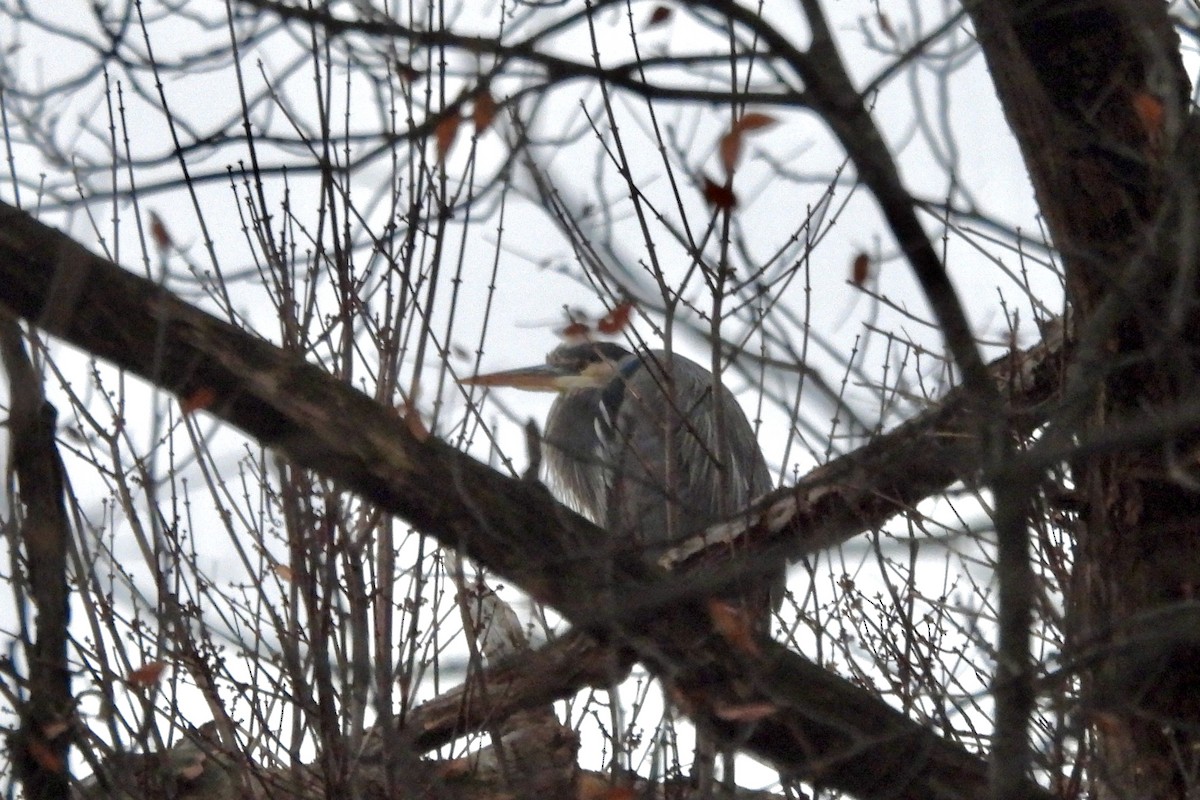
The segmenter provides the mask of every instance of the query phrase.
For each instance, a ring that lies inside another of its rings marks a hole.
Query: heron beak
[[[591,365],[581,373],[550,365],[537,366],[478,375],[459,379],[461,385],[493,387],[508,387],[531,391],[544,391],[559,392],[585,388],[596,388],[604,386],[611,377],[613,370],[594,369],[595,365]]]

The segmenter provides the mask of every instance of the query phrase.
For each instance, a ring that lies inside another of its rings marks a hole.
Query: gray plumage
[[[542,450],[551,485],[561,500],[588,516],[608,533],[594,555],[604,559],[626,549],[654,563],[664,549],[740,512],[773,488],[769,470],[750,424],[732,394],[705,369],[687,358],[658,351],[630,352],[612,343],[563,344],[548,356],[546,365],[475,376],[464,381],[468,384],[559,391],[546,424]],[[770,609],[782,600],[785,574],[783,566],[745,576],[713,592],[742,606],[760,632],[769,629]],[[697,734],[694,774],[702,796],[712,793],[717,742],[701,729]],[[725,751],[725,782],[733,787],[733,751]]]
[[[546,425],[543,450],[551,485],[561,497],[609,532],[611,547],[639,548],[647,559],[657,559],[663,548],[737,514],[773,488],[770,473],[752,428],[733,395],[704,368],[685,357],[657,351],[630,352],[609,342],[559,346],[547,359],[547,364],[580,373],[592,365],[608,364],[614,371],[605,386],[567,389],[554,402]],[[778,602],[783,573],[748,582],[754,587],[768,586]],[[758,589],[754,605],[765,609],[766,590]]]

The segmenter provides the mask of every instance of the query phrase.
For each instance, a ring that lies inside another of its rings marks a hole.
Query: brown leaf
[[[630,302],[626,301],[619,304],[597,322],[596,328],[601,334],[612,335],[618,333],[624,329],[629,323],[634,305]]]
[[[742,132],[735,128],[722,136],[718,148],[721,163],[727,175],[732,174],[740,157],[742,146]]]
[[[480,133],[489,128],[495,116],[497,109],[496,103],[490,92],[484,91],[474,97],[473,112],[473,122],[476,132]]]
[[[737,650],[754,655],[760,655],[761,651],[754,638],[754,622],[746,608],[741,605],[714,598],[708,601],[708,611],[715,630],[731,645]]]
[[[737,206],[737,199],[728,181],[723,185],[716,183],[706,176],[703,176],[703,195],[705,200],[709,205],[721,210],[731,210]]]
[[[727,174],[732,174],[741,155],[744,134],[764,129],[773,125],[777,122],[776,118],[760,112],[748,112],[735,121],[731,128],[721,139],[718,147],[721,162]]]
[[[446,115],[437,125],[434,132],[436,145],[436,152],[438,163],[443,162],[455,140],[462,118],[458,113],[454,112]]]
[[[1163,129],[1165,114],[1165,107],[1162,101],[1157,97],[1144,91],[1138,91],[1132,97],[1132,102],[1134,109],[1152,146],[1160,141]]]
[[[608,781],[592,773],[581,771],[576,780],[575,795],[575,800],[603,800],[603,796],[611,786]]]
[[[431,433],[421,418],[419,411],[410,406],[406,406],[403,410],[403,420],[408,430],[418,442],[424,443],[431,437]]]
[[[154,210],[149,211],[149,230],[151,237],[160,253],[165,253],[173,249],[174,243],[170,234],[161,218]]]
[[[642,30],[646,30],[664,24],[669,21],[672,16],[673,12],[670,7],[663,5],[659,5],[653,9]]]
[[[778,706],[768,702],[758,702],[735,705],[718,705],[714,710],[715,715],[721,719],[736,722],[756,722],[770,716],[778,711]]]
[[[54,752],[48,744],[40,739],[31,738],[27,741],[26,752],[42,769],[52,773],[62,773],[66,767],[64,761],[58,754]]]
[[[635,800],[640,794],[631,787],[621,786],[611,787],[609,791],[603,796],[602,800]]]
[[[591,331],[589,323],[575,321],[569,324],[559,331],[559,337],[569,341],[581,341],[586,340]]]
[[[867,280],[870,274],[870,257],[865,253],[859,253],[855,257],[852,263],[851,281],[855,286],[862,287]]]
[[[126,681],[130,684],[136,686],[150,686],[158,683],[167,665],[162,661],[153,661],[133,670],[126,677]]]
[[[280,563],[272,564],[272,571],[283,580],[290,583],[294,580],[294,573],[291,567]]]
[[[397,60],[394,65],[397,75],[402,82],[409,84],[413,83],[420,78],[421,74],[410,62]]]
[[[774,117],[760,112],[747,112],[739,119],[735,125],[735,129],[742,133],[760,130],[767,128],[777,123],[778,120]]]
[[[215,402],[217,398],[216,391],[210,387],[203,386],[197,389],[180,400],[180,407],[183,414],[188,415],[196,411],[205,409],[211,407]]]
[[[897,39],[895,32],[886,13],[881,10],[877,11],[877,19],[880,29],[886,37],[893,41]]]
[[[575,800],[633,800],[640,796],[633,788],[626,786],[616,786],[605,778],[592,773],[580,772],[576,784]]]

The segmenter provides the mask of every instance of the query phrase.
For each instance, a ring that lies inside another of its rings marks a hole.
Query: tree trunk
[[[1084,448],[1073,465],[1081,507],[1073,579],[1067,599],[1073,655],[1083,667],[1084,716],[1096,748],[1088,764],[1095,794],[1111,797],[1180,797],[1197,788],[1200,706],[1200,638],[1180,626],[1195,614],[1166,614],[1180,602],[1194,599],[1200,583],[1200,473],[1195,468],[1197,436],[1167,434],[1179,406],[1194,398],[1200,326],[1196,311],[1197,124],[1189,118],[1190,89],[1180,58],[1178,40],[1163,2],[1101,0],[1070,3],[1029,2],[981,3],[969,8],[1009,122],[1017,135],[1042,209],[1065,265],[1078,368],[1064,387],[1065,408],[1051,424],[1051,435],[1098,442],[1124,422],[1148,416],[1163,423],[1163,432],[1139,448]]]

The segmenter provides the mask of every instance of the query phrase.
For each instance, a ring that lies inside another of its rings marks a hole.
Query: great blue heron
[[[579,510],[607,531],[609,548],[637,548],[653,561],[664,548],[744,510],[756,498],[773,488],[769,470],[751,426],[732,394],[703,367],[684,357],[659,351],[632,352],[609,342],[561,345],[550,353],[544,365],[477,376],[463,383],[559,392],[545,426],[542,448],[551,486],[560,499]],[[782,569],[741,579],[720,597],[738,602],[748,612],[751,625],[761,630],[768,627],[771,607],[783,597],[784,573]],[[704,792],[711,792],[716,745],[706,736],[698,736],[695,776]],[[732,753],[725,753],[725,780],[732,784]]]
[[[552,488],[565,503],[575,507],[608,532],[608,548],[637,548],[653,562],[663,549],[737,513],[773,487],[768,465],[748,420],[731,393],[704,368],[682,356],[649,349],[633,353],[608,341],[561,345],[549,354],[544,365],[482,375],[462,381],[471,384],[558,392],[547,418],[542,450]],[[755,628],[767,628],[773,603],[778,606],[784,587],[783,569],[738,580],[732,590],[722,590],[721,597],[742,604]],[[715,743],[702,736],[697,740],[696,777],[706,792],[712,784]],[[732,782],[732,753],[726,753],[726,781]]]
[[[770,473],[749,421],[731,393],[701,366],[682,356],[656,351],[631,352],[611,342],[561,345],[550,353],[544,365],[477,376],[464,383],[559,392],[545,426],[542,450],[551,485],[559,497],[608,531],[610,546],[638,548],[652,561],[668,546],[735,514],[772,488]],[[750,603],[760,625],[767,621],[768,596],[778,601],[782,572],[763,579],[761,575],[741,582],[735,596]]]

